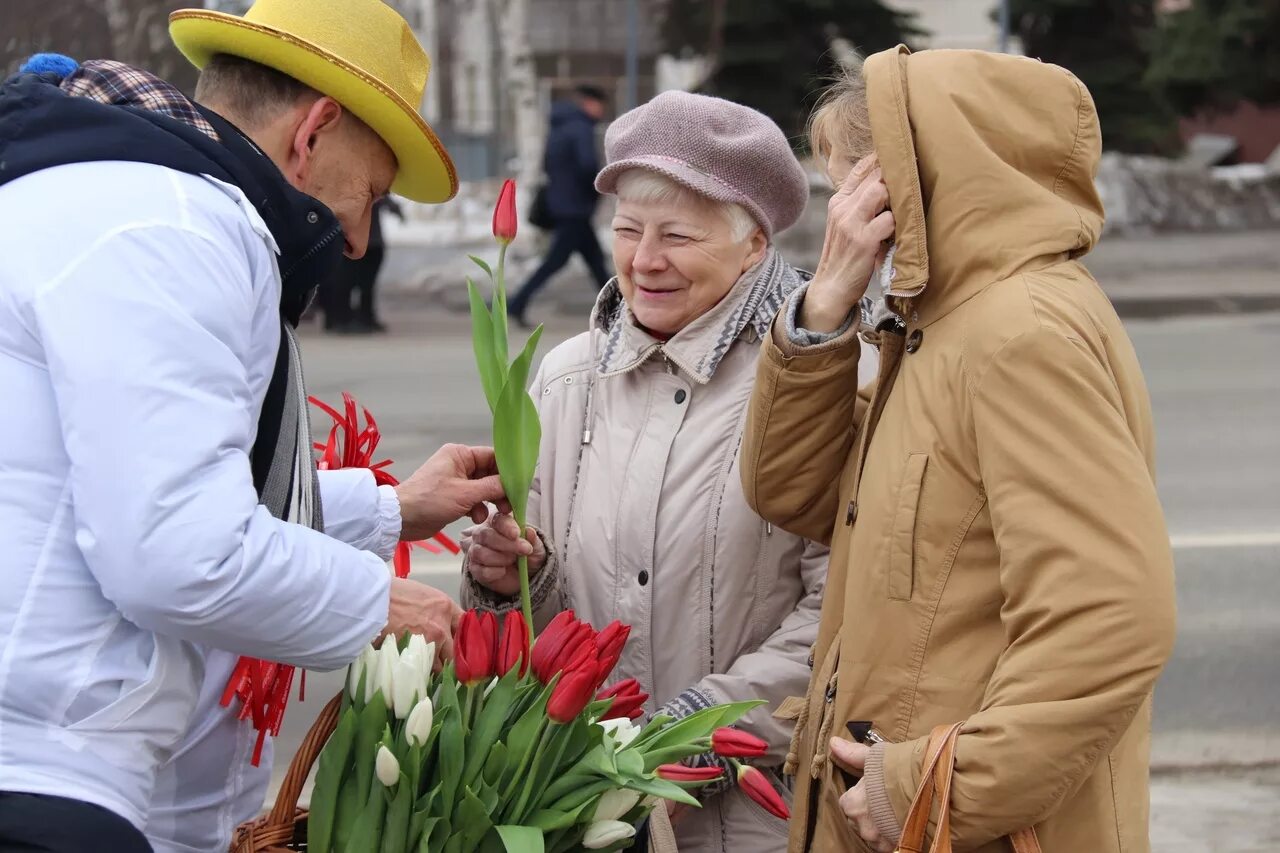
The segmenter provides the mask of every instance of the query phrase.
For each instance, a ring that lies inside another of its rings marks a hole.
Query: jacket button
[[[845,522],[846,526],[852,526],[857,519],[858,511],[858,507],[856,501],[851,500],[848,504],[847,509]]]
[[[318,223],[319,219],[318,214],[314,211],[308,212],[306,219],[310,224],[314,224]]]
[[[923,339],[923,330],[917,329],[910,334],[907,340],[905,349],[909,353],[913,353],[919,350]]]
[[[647,570],[641,570],[638,575],[638,581],[639,585],[644,586],[648,584],[649,578],[649,574]]]
[[[681,389],[676,391],[674,398],[676,404],[682,404],[686,400],[687,396],[685,390]]]

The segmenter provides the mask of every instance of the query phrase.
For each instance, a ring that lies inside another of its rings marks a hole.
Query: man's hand
[[[408,579],[392,578],[391,582],[388,621],[382,635],[398,638],[406,632],[423,635],[427,641],[436,643],[438,656],[444,661],[452,658],[453,634],[461,615],[461,609],[448,595],[430,586]]]
[[[450,444],[442,447],[408,479],[395,488],[400,503],[402,524],[401,537],[402,541],[414,541],[431,537],[453,521],[467,515],[478,524],[488,516],[487,501],[509,508],[497,471],[495,456],[491,448]]]
[[[871,816],[864,778],[840,797],[840,806],[853,829],[874,853],[893,853],[896,844],[884,838],[877,828]],[[863,777],[866,761],[871,747],[839,738],[832,738],[830,742],[831,759],[834,763],[855,775]]]
[[[887,251],[885,244],[895,233],[894,216],[888,209],[889,195],[874,154],[858,162],[829,201],[826,232],[821,258],[805,295],[798,320],[803,328],[817,333],[830,333],[839,328],[865,293],[871,276]]]
[[[467,563],[468,571],[476,582],[500,595],[509,597],[517,594],[520,588],[517,561],[519,556],[527,557],[531,578],[545,566],[547,555],[541,539],[532,528],[526,528],[523,538],[515,520],[509,513],[495,512],[484,522],[465,532],[462,545],[468,556]]]

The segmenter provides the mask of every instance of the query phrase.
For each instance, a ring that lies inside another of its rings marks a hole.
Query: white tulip
[[[603,721],[597,723],[616,742],[618,751],[625,749],[641,734],[641,728],[625,718],[617,718]]]
[[[410,745],[423,745],[428,741],[433,723],[433,705],[431,699],[427,697],[418,702],[408,716],[405,729],[407,738]]]
[[[391,787],[399,782],[400,774],[400,768],[399,761],[391,750],[383,743],[376,756],[375,771],[378,779],[385,787]]]
[[[402,657],[396,663],[393,675],[393,709],[395,718],[401,720],[408,716],[421,692],[419,672],[412,659],[408,660]]]
[[[376,677],[372,680],[374,689],[366,691],[366,701],[370,701],[374,692],[381,690],[385,702],[388,709],[393,707],[394,672],[399,658],[398,648],[393,637],[387,637],[380,648],[377,655]]]
[[[357,699],[356,693],[362,673],[368,680],[374,676],[374,664],[376,660],[376,651],[372,645],[367,645],[359,657],[349,666],[348,683],[348,693],[352,699]],[[370,695],[366,684],[366,696]]]
[[[420,654],[428,658],[427,652],[428,646],[432,646],[435,644],[428,644],[424,636],[419,634],[411,634],[405,652],[407,653]]]
[[[616,788],[606,792],[600,799],[597,805],[593,820],[597,822],[603,821],[618,820],[630,812],[639,803],[641,796],[640,792],[620,788]]]
[[[588,827],[583,840],[583,847],[587,849],[603,849],[611,846],[622,840],[633,837],[636,833],[635,827],[617,820],[595,821]]]

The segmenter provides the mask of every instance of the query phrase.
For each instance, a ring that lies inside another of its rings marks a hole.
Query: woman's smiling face
[[[657,337],[670,338],[719,303],[727,295],[742,274],[762,258],[767,245],[763,232],[758,228],[744,239],[737,236],[731,218],[720,205],[687,192],[668,200],[620,198],[613,222],[613,257],[622,294],[638,322]]]

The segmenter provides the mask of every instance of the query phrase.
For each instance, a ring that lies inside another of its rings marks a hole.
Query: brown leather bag
[[[936,792],[939,802],[939,813],[936,831],[930,853],[952,853],[950,823],[950,795],[955,763],[955,748],[963,723],[937,727],[931,732],[921,783],[905,819],[901,840],[898,846],[898,853],[924,853],[927,831]],[[1033,827],[1012,833],[1008,839],[1014,853],[1042,853]]]

